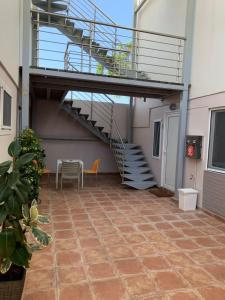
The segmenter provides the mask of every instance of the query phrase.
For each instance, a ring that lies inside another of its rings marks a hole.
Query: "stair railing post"
[[[70,8],[70,0],[67,0],[67,6],[66,15],[69,16]]]
[[[93,25],[92,23],[89,23],[89,35],[90,39],[89,44],[89,73],[91,73],[91,65],[92,59],[91,61],[92,53],[92,44],[93,28],[92,29]]]

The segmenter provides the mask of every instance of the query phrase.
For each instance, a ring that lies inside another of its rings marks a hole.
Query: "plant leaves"
[[[27,204],[23,204],[22,207],[22,213],[25,220],[28,221],[28,220],[30,216],[29,212],[29,208]]]
[[[0,164],[0,176],[7,172],[9,169],[12,163],[11,161],[6,161]]]
[[[49,220],[48,216],[38,215],[37,222],[40,224],[49,224]]]
[[[1,232],[0,233],[0,257],[4,258],[8,257],[12,254],[15,249],[16,244],[16,240],[15,236],[14,231],[13,229],[6,229]]]
[[[12,264],[11,260],[8,258],[4,258],[1,263],[0,272],[0,273],[4,274],[7,273],[10,268]]]
[[[39,244],[32,244],[28,245],[30,246],[32,252],[38,251],[44,249],[42,248],[44,247]]]
[[[30,209],[30,214],[31,222],[35,222],[39,219],[38,218],[39,213],[38,215],[38,210],[36,205],[32,205]]]
[[[14,251],[11,255],[10,258],[12,261],[12,263],[18,266],[19,266],[27,268],[29,267],[29,260],[31,259],[31,255],[30,254],[26,248],[25,245],[22,245],[20,244],[18,242]]]
[[[33,226],[31,226],[31,232],[36,241],[40,243],[41,245],[46,246],[49,244],[52,239],[49,235],[37,227]]]
[[[7,207],[8,214],[13,215],[18,218],[20,218],[21,214],[21,209],[17,199],[15,196],[16,195],[11,195],[8,199],[6,203],[6,207]]]
[[[14,141],[9,145],[8,150],[8,154],[12,157],[18,157],[21,151],[21,147],[19,142],[20,141],[16,140]]]
[[[5,208],[2,204],[0,207],[0,227],[1,225],[4,221],[7,215],[7,213]]]
[[[20,168],[32,161],[35,156],[35,154],[33,153],[25,153],[16,160],[16,167],[19,168]]]

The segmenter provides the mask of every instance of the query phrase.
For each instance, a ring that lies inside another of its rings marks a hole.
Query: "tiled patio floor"
[[[42,213],[49,213],[53,222],[45,228],[53,235],[54,240],[51,246],[33,256],[31,268],[28,272],[23,300],[127,300],[131,299],[154,300],[170,299],[175,300],[189,300],[194,299],[225,300],[225,224],[215,218],[200,211],[188,213],[182,212],[177,208],[177,204],[166,198],[157,198],[148,191],[136,191],[123,188],[115,177],[106,176],[98,181],[98,186],[91,185],[85,187],[79,194],[71,187],[66,187],[63,192],[58,192],[53,188],[43,188],[41,195],[42,202],[40,209]]]

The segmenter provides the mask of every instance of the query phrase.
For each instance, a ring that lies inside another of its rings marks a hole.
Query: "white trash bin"
[[[179,209],[183,210],[184,211],[192,211],[196,209],[197,201],[198,191],[194,189],[189,188],[186,188],[182,189],[178,189],[179,195]]]

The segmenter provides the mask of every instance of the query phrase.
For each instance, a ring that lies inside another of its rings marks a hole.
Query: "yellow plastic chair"
[[[91,174],[96,175],[96,180],[97,178],[98,172],[100,167],[100,163],[101,161],[102,160],[98,159],[94,161],[91,168],[92,169],[84,170],[84,174]]]

